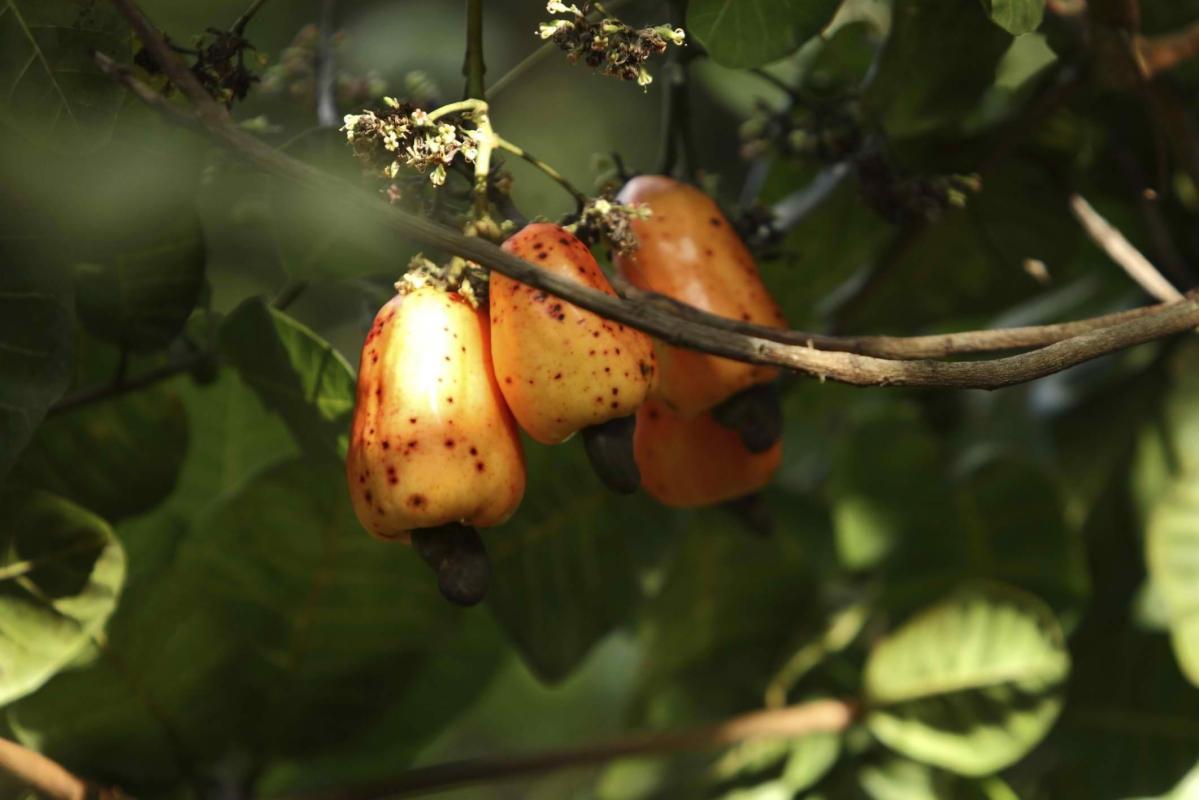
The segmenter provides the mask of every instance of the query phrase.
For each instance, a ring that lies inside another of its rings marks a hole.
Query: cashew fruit
[[[782,446],[778,441],[765,452],[754,454],[747,449],[737,432],[716,422],[709,413],[686,419],[663,403],[651,398],[639,409],[634,437],[634,453],[641,475],[643,489],[664,505],[682,508],[717,504],[753,493],[767,484],[781,462]]]
[[[526,477],[523,454],[516,426],[500,392],[491,367],[488,316],[459,294],[427,286],[394,297],[379,311],[363,345],[346,471],[353,505],[361,524],[377,538],[408,540],[408,531],[456,523],[486,528],[503,522],[515,511],[523,495]]]
[[[639,243],[635,250],[614,256],[617,267],[631,283],[643,289],[658,292],[711,313],[771,327],[786,327],[782,313],[762,282],[753,257],[712,198],[696,188],[665,176],[636,176],[625,185],[618,196],[621,203],[649,206],[651,216],[631,221]],[[775,369],[736,361],[656,342],[659,371],[656,396],[685,417],[694,417],[748,387],[769,382],[778,375]]]
[[[489,281],[492,359],[501,391],[518,423],[532,438],[546,445],[562,442],[581,429],[633,414],[647,396],[656,372],[652,339],[639,331],[580,308],[536,288],[494,272]],[[508,252],[546,270],[610,295],[616,295],[585,244],[557,225],[535,222],[508,239],[502,247]]]

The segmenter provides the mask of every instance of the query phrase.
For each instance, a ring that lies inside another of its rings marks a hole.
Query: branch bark
[[[52,800],[117,800],[123,796],[116,790],[93,787],[67,770],[59,764],[44,756],[7,739],[0,738],[0,771],[6,773],[35,791],[39,796]]]
[[[220,114],[200,113],[196,120],[212,139],[263,170],[321,192],[335,192],[364,215],[424,246],[455,254],[603,316],[639,329],[668,343],[747,362],[781,367],[817,377],[863,386],[909,386],[993,389],[1033,380],[1100,356],[1199,326],[1199,300],[1193,297],[1108,327],[1093,330],[1028,353],[995,360],[964,363],[945,363],[927,360],[900,362],[847,352],[833,352],[726,330],[728,320],[693,308],[686,318],[656,303],[627,300],[607,295],[536,267],[479,238],[465,236],[449,228],[381,202],[377,196],[282,153],[235,126],[219,106]],[[113,0],[124,13],[169,76],[186,70],[130,0]],[[131,75],[112,67],[112,59],[98,59],[98,63],[126,85],[137,84]],[[138,96],[147,100],[148,88],[134,89]],[[209,106],[214,102],[205,95],[198,105]],[[158,107],[169,104],[151,100]]]
[[[1160,301],[1169,302],[1181,299],[1182,295],[1130,241],[1094,209],[1082,195],[1075,194],[1070,197],[1070,208],[1090,238],[1147,293]]]
[[[555,770],[601,764],[619,758],[711,749],[755,738],[794,738],[816,733],[843,731],[854,721],[858,713],[856,704],[843,700],[819,700],[785,708],[754,712],[713,724],[676,731],[642,734],[579,748],[556,750],[519,756],[472,759],[413,769],[395,780],[336,792],[308,796],[308,800],[372,800],[438,791],[470,783],[533,775]]]

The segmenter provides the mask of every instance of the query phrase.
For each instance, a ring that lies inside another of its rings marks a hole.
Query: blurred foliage
[[[529,490],[514,518],[485,536],[494,569],[487,603],[467,612],[448,606],[414,552],[368,538],[350,511],[342,470],[359,347],[372,318],[417,248],[334,197],[296,188],[161,120],[92,67],[91,51],[103,51],[161,90],[115,7],[101,0],[0,0],[0,730],[89,778],[149,798],[270,797],[385,782],[415,765],[718,721],[772,702],[852,697],[864,713],[847,731],[594,767],[444,793],[451,798],[933,800],[1190,798],[1199,773],[1199,347],[1187,337],[1143,346],[999,393],[856,389],[791,376],[780,381],[786,423],[783,466],[758,505],[678,511],[605,492],[576,441],[552,448],[526,442]],[[1077,228],[1066,199],[1080,191],[1182,289],[1194,288],[1198,247],[1194,118],[1199,60],[1155,78],[1152,92],[1111,79],[1120,67],[1086,27],[1034,0],[690,0],[687,11],[693,143],[702,180],[737,219],[805,191],[806,213],[761,248],[760,270],[793,326],[834,332],[912,334],[1069,320],[1147,301]],[[495,128],[591,192],[613,152],[634,172],[654,169],[668,79],[643,90],[568,66],[557,53],[529,64],[490,98]],[[443,0],[341,0],[336,4],[335,97],[341,114],[379,105],[383,93],[431,105],[460,98],[464,12]],[[317,3],[267,2],[246,28],[246,68],[264,77],[233,110],[247,130],[305,162],[367,184],[339,131],[317,126]],[[486,59],[491,84],[535,51],[544,3],[485,3]],[[145,0],[141,5],[183,52],[237,20],[247,0]],[[513,191],[505,212],[556,220],[574,203],[526,162],[500,160]],[[1199,2],[1142,2],[1145,34],[1171,34],[1199,20]],[[453,173],[443,195],[408,198],[447,223],[469,202],[467,177]],[[615,9],[637,27],[671,20],[670,3],[639,0]],[[0,797],[22,796],[1,774]]]

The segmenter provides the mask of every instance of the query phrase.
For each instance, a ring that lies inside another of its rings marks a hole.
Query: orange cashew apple
[[[534,439],[546,445],[562,442],[583,428],[633,414],[647,396],[656,369],[651,338],[639,331],[605,318],[493,271],[489,288],[493,363],[501,391],[519,424]],[[587,287],[616,296],[587,246],[558,225],[534,222],[504,242],[502,249],[550,272],[570,278]]]
[[[781,462],[782,447],[779,441],[762,453],[752,453],[745,446],[737,432],[716,422],[709,413],[686,419],[658,400],[650,399],[639,409],[634,440],[634,450],[644,490],[664,505],[681,508],[711,505],[731,500],[756,492],[767,484]]]
[[[504,521],[516,510],[525,489],[525,466],[519,435],[492,373],[487,315],[461,295],[426,285],[391,299],[378,313],[363,346],[346,469],[352,503],[361,524],[377,538],[407,540],[410,531],[455,523],[488,528]]]
[[[636,287],[660,293],[720,316],[773,327],[785,327],[784,317],[762,282],[752,255],[711,197],[694,187],[668,177],[647,175],[633,178],[622,189],[617,199],[624,204],[649,206],[650,217],[631,221],[639,243],[637,249],[614,257],[620,272]],[[695,417],[747,388],[774,380],[777,369],[739,362],[657,342],[659,373],[656,395],[686,418]]]

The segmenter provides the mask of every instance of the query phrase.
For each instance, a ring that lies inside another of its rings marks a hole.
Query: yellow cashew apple
[[[497,385],[491,367],[488,316],[459,294],[427,286],[394,297],[379,311],[363,347],[346,469],[353,506],[362,525],[377,538],[408,540],[408,531],[454,523],[487,528],[503,522],[515,511],[524,493],[526,475],[523,454],[516,427]]]

